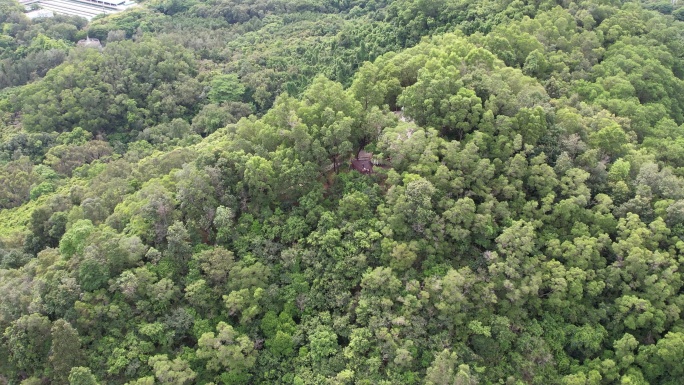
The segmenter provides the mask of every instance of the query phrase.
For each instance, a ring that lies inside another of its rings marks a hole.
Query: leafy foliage
[[[684,109],[684,51],[678,5],[651,2],[469,2],[445,0],[345,1],[219,0],[197,1],[151,0],[136,9],[86,24],[78,19],[26,20],[12,3],[0,3],[0,172],[0,382],[74,384],[321,384],[527,384],[680,383],[684,355],[682,278],[680,270],[684,231]],[[350,170],[350,160],[366,153],[370,151],[375,172],[367,175]],[[84,32],[107,43],[101,51],[70,47]]]

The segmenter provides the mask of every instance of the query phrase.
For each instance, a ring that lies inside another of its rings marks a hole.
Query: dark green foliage
[[[3,337],[2,351],[14,373],[26,373],[33,376],[41,376],[47,368],[48,355],[51,344],[51,337],[50,333],[51,323],[48,318],[39,314],[32,314],[23,316],[12,323],[4,332]]]
[[[61,318],[54,322],[51,330],[52,342],[49,359],[52,369],[53,377],[57,383],[66,384],[70,381],[70,372],[76,367],[84,362],[85,358],[81,349],[81,342],[77,330],[74,329],[71,324]]]

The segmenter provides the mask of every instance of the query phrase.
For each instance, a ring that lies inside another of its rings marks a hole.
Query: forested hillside
[[[684,6],[672,2],[484,0],[149,0],[132,10],[92,21],[68,17],[28,20],[14,0],[0,1],[0,384],[131,384],[338,384],[517,385],[682,384],[684,370],[684,197]],[[349,162],[363,151],[372,153],[373,173],[358,173]],[[85,36],[101,39],[102,49],[75,46]]]

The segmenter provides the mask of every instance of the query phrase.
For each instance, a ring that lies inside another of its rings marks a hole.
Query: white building
[[[110,14],[117,13],[136,5],[132,0],[20,0],[20,2],[28,7],[33,6],[38,6],[41,10],[50,11],[56,14],[63,14],[83,17],[89,20],[96,16],[104,14]]]
[[[47,18],[54,17],[54,12],[53,12],[49,10],[42,9],[39,9],[24,13],[31,20],[39,18]]]

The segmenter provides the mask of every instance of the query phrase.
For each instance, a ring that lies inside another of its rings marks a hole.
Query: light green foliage
[[[82,253],[86,245],[85,242],[94,230],[94,226],[90,220],[80,220],[73,225],[64,235],[60,241],[59,248],[61,254],[68,259],[76,254]]]
[[[265,314],[260,325],[261,329],[268,339],[265,344],[268,349],[277,357],[286,357],[294,354],[294,342],[292,334],[296,331],[296,325],[289,314],[283,311],[278,317],[274,312],[270,311]]]
[[[230,315],[240,315],[241,322],[248,322],[262,312],[261,302],[265,294],[266,283],[270,274],[269,268],[258,262],[248,266],[243,263],[236,264],[230,271],[229,275],[230,279],[228,287],[230,289],[229,294],[223,296],[224,304]]]
[[[313,361],[319,361],[332,355],[337,351],[337,335],[329,328],[319,326],[309,337],[310,342],[309,347],[310,345],[309,353]]]
[[[233,102],[240,101],[245,91],[245,87],[239,80],[237,75],[233,74],[222,74],[214,77],[211,82],[211,88],[208,94],[208,98],[212,103],[219,104],[225,102]]]
[[[224,373],[228,376],[221,376],[232,384],[246,383],[249,378],[248,370],[254,365],[256,357],[253,348],[253,342],[246,336],[240,334],[233,329],[233,327],[221,321],[216,328],[216,333],[211,332],[203,334],[198,341],[197,357],[206,361],[206,369],[214,373]]]
[[[65,49],[69,46],[63,41],[56,40],[44,35],[39,34],[32,42],[28,48],[29,52],[41,51],[45,51],[55,49]]]
[[[97,385],[98,383],[96,379],[89,368],[85,367],[75,367],[70,370],[69,376],[69,385]]]
[[[427,370],[425,384],[430,385],[441,385],[458,384],[475,385],[479,383],[476,376],[471,373],[471,369],[466,365],[462,365],[456,366],[458,358],[456,354],[445,350],[437,355],[431,365]]]
[[[134,381],[131,381],[126,384],[128,385],[154,385],[155,383],[155,377],[153,376],[149,376],[141,378],[140,378]]]
[[[172,361],[165,355],[158,355],[150,358],[148,364],[152,367],[158,381],[164,384],[177,385],[182,385],[190,383],[195,379],[196,375],[194,371],[189,367],[187,362],[180,358],[177,358]]]
[[[350,91],[355,99],[359,101],[364,109],[368,111],[374,107],[382,107],[387,93],[387,86],[380,77],[379,68],[372,63],[367,62],[358,70],[350,89]]]
[[[680,384],[684,354],[681,256],[684,245],[684,46],[681,40],[681,3],[410,0],[267,0],[147,1],[127,12],[90,21],[62,16],[30,21],[5,0],[0,4],[0,384],[407,384]],[[372,152],[373,174],[351,171],[351,158]],[[87,35],[102,40],[103,50],[71,47]]]

